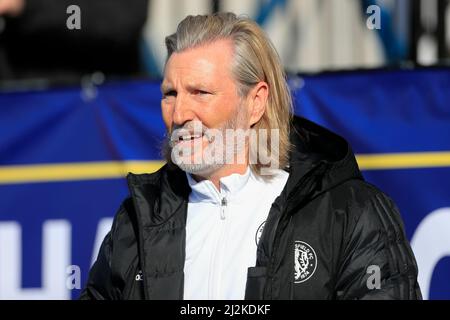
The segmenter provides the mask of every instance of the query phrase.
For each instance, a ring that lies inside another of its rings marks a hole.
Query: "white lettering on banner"
[[[70,299],[70,291],[66,286],[66,267],[70,265],[71,245],[71,224],[66,220],[50,220],[43,223],[42,264],[42,288],[21,288],[22,281],[21,277],[22,273],[22,241],[21,228],[19,224],[15,222],[0,222],[0,299],[34,300],[39,299]]]
[[[424,299],[428,299],[433,272],[439,260],[450,255],[450,208],[439,208],[441,209],[434,210],[423,219],[417,228],[411,241],[412,250],[414,251],[418,266],[419,273],[418,276],[418,280],[422,293]]]
[[[94,264],[97,258],[102,242],[105,237],[110,230],[113,222],[113,218],[104,218],[102,219],[101,219],[98,225],[97,230],[94,246],[93,253],[92,252],[91,266]]]

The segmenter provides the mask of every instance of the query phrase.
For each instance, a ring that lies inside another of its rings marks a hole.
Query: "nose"
[[[188,121],[194,120],[195,116],[195,115],[192,109],[188,100],[184,95],[179,93],[176,98],[174,106],[173,119],[173,124],[179,126],[181,126]]]

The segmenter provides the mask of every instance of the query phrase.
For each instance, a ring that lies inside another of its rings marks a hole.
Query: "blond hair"
[[[262,29],[253,21],[246,17],[238,17],[233,13],[217,13],[209,15],[188,16],[180,22],[175,33],[167,37],[165,41],[167,49],[167,61],[174,52],[180,52],[184,50],[211,43],[221,39],[231,39],[234,46],[233,64],[231,68],[232,74],[237,82],[238,92],[241,97],[246,97],[253,86],[262,81],[267,82],[269,89],[269,94],[266,109],[262,117],[252,128],[259,132],[259,129],[267,129],[267,151],[271,150],[272,142],[271,129],[279,129],[279,145],[278,152],[271,152],[270,157],[278,164],[279,168],[283,168],[287,165],[291,146],[289,138],[290,126],[292,118],[292,101],[285,74],[278,55],[272,43]],[[256,174],[261,175],[261,169],[270,165],[261,163],[258,158],[255,164],[250,164],[251,168]]]

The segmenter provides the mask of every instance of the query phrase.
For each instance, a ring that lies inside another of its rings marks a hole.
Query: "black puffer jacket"
[[[409,244],[405,236],[400,216],[393,202],[383,193],[363,180],[352,152],[346,141],[333,133],[303,118],[294,117],[291,139],[296,148],[291,152],[288,180],[284,189],[272,206],[258,246],[256,267],[249,268],[246,289],[246,299],[420,299],[421,295],[417,280],[417,266]],[[187,201],[190,190],[185,174],[180,169],[171,169],[167,165],[155,173],[139,175],[129,174],[128,179],[131,197],[125,200],[115,218],[111,232],[105,238],[97,260],[91,270],[87,285],[81,296],[82,299],[183,299],[183,295]]]

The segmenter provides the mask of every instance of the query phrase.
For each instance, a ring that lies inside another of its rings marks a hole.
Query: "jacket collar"
[[[220,183],[221,191],[218,190],[210,180],[195,181],[191,174],[186,173],[187,180],[192,191],[189,197],[189,201],[196,202],[202,202],[219,203],[224,195],[229,199],[234,199],[241,195],[241,193],[245,188],[252,174],[253,174],[248,166],[246,172],[242,174],[235,173],[220,179]]]
[[[291,130],[290,140],[294,147],[290,153],[289,162],[289,178],[283,191],[286,201],[290,200],[291,206],[297,206],[300,201],[305,201],[342,183],[347,180],[354,179],[362,179],[362,176],[353,153],[350,146],[345,139],[323,127],[320,126],[302,117],[294,116],[292,123]]]

